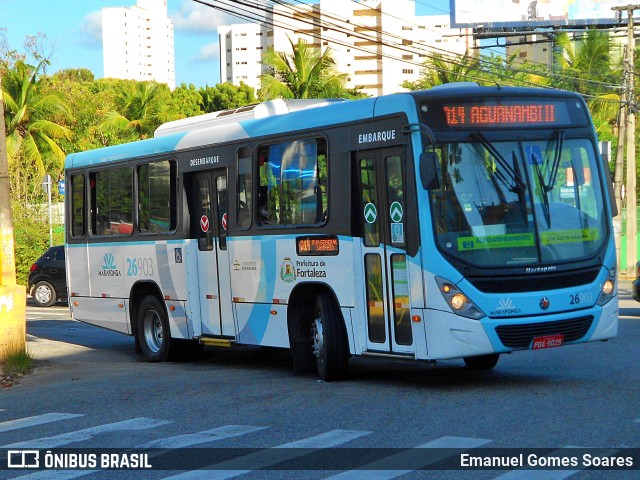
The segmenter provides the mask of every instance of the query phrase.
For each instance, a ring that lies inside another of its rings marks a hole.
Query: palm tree
[[[605,82],[614,83],[614,72],[612,68],[609,37],[607,33],[596,29],[590,29],[584,37],[579,39],[573,39],[565,32],[557,33],[555,41],[559,49],[555,56],[555,62],[561,75],[557,79],[557,87],[582,93],[595,94],[603,93],[606,88]]]
[[[320,53],[317,49],[300,39],[295,43],[289,38],[292,49],[292,53],[280,52],[270,50],[264,56],[264,63],[270,66],[271,71],[261,76],[261,87],[259,95],[262,100],[281,98],[297,98],[301,99],[318,98],[345,97],[348,93],[345,87],[347,75],[336,71],[336,63],[329,48]]]
[[[405,81],[402,86],[411,90],[419,90],[431,88],[435,86],[454,82],[473,81],[478,80],[479,63],[476,57],[471,56],[466,53],[460,56],[456,55],[444,55],[439,53],[435,53],[424,62],[425,71],[424,75],[415,82]]]
[[[127,142],[135,138],[130,138],[132,134],[139,139],[149,138],[153,135],[153,131],[165,120],[163,116],[162,99],[168,91],[166,85],[150,82],[127,82],[119,87],[115,101],[118,110],[106,112],[105,120],[101,125],[101,129],[123,133],[127,137],[120,140]]]
[[[14,176],[14,187],[20,196],[20,179],[29,174],[38,174],[40,179],[45,172],[60,172],[64,162],[65,154],[59,144],[62,139],[71,139],[71,131],[63,125],[56,123],[55,119],[62,118],[70,113],[67,104],[61,96],[53,93],[41,95],[38,88],[38,76],[47,61],[42,59],[35,68],[18,59],[12,67],[5,66],[2,77],[2,99],[4,103],[7,142],[6,146],[9,166]]]

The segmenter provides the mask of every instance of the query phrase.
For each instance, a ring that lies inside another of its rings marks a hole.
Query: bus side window
[[[244,229],[248,229],[251,225],[252,217],[253,166],[252,165],[251,150],[247,147],[240,147],[237,152],[237,165],[238,173],[236,213],[236,221],[239,228]]]
[[[260,184],[258,191],[258,223],[262,225],[308,225],[325,223],[327,216],[327,147],[325,139],[312,139],[314,138],[273,144],[261,147],[258,151]]]
[[[92,207],[91,216],[92,235],[131,235],[133,231],[133,173],[131,167],[125,166],[107,170],[90,173],[91,203]]]
[[[83,174],[71,175],[71,236],[74,238],[83,237],[86,231],[85,224],[85,203],[86,199],[85,190],[85,179]]]

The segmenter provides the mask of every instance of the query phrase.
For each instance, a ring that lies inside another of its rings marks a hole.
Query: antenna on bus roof
[[[205,114],[169,122],[165,123],[157,128],[154,133],[154,137],[160,137],[177,133],[195,130],[212,126],[235,123],[244,120],[263,118],[292,112],[305,109],[325,106],[339,102],[347,101],[344,99],[275,99],[234,109],[229,109]]]

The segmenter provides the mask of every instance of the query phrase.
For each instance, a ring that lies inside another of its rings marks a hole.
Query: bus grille
[[[496,327],[496,332],[501,341],[505,346],[513,348],[526,348],[530,346],[533,339],[537,337],[559,334],[564,334],[564,342],[576,341],[584,336],[590,328],[593,321],[593,316],[586,316],[572,319],[541,323],[537,323],[514,325],[505,325]]]
[[[579,286],[588,284],[594,282],[601,271],[601,267],[597,266],[591,268],[568,272],[556,272],[545,274],[526,276],[507,276],[475,277],[471,275],[467,277],[470,283],[472,284],[479,290],[486,293],[508,293],[542,291]]]

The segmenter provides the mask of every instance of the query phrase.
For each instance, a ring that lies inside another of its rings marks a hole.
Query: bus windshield
[[[475,266],[488,267],[545,263],[557,263],[591,257],[602,247],[608,233],[606,212],[593,143],[587,139],[565,139],[562,131],[557,131],[548,138],[522,141],[488,141],[481,133],[470,135],[471,141],[463,143],[442,143],[435,146],[439,161],[440,189],[430,191],[437,245],[444,254]]]

